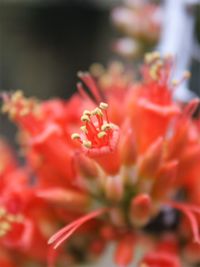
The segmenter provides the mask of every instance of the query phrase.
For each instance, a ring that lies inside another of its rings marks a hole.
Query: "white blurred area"
[[[173,78],[180,79],[184,71],[189,69],[192,57],[195,57],[194,51],[198,51],[198,47],[197,43],[195,39],[194,32],[195,19],[194,14],[195,5],[199,4],[200,2],[199,0],[165,0],[163,4],[163,24],[162,28],[160,41],[158,46],[158,50],[163,54],[170,54],[174,56],[176,64],[175,66],[175,70],[173,74]],[[185,102],[196,96],[193,92],[189,90],[188,82],[184,82],[175,92],[175,98]]]

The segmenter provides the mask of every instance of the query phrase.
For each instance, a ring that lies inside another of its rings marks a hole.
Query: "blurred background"
[[[177,63],[177,78],[179,79],[183,70],[188,69],[193,73],[190,81],[179,92],[179,98],[188,102],[190,98],[200,94],[200,0],[167,0],[163,1],[149,0],[0,0],[0,91],[6,91],[22,89],[25,95],[45,99],[56,97],[68,98],[76,90],[77,74],[78,70],[87,70],[93,62],[99,62],[105,65],[112,60],[121,60],[127,64],[138,66],[142,61],[144,53],[156,49],[163,53],[174,53]],[[12,145],[16,147],[15,138],[16,129],[6,116],[0,115],[0,134],[6,136]],[[105,256],[96,266],[112,266],[110,262],[108,263]]]
[[[188,66],[193,74],[189,86],[198,96],[200,91],[200,50],[198,45],[200,40],[199,21],[199,0],[168,0],[164,1],[132,0],[0,0],[0,90],[12,90],[21,89],[29,96],[35,96],[41,99],[46,99],[50,97],[62,97],[67,98],[76,90],[77,70],[87,70],[92,63],[99,62],[105,65],[112,59],[119,59],[132,64],[141,62],[144,52],[157,48],[162,52],[179,52],[177,59],[180,71]],[[6,135],[12,139],[14,129],[5,118],[1,116],[0,123],[1,133]],[[184,39],[181,39],[181,30],[180,25],[182,25]],[[188,24],[188,28],[189,36],[185,32]],[[155,4],[157,8],[148,5]],[[177,45],[177,35],[180,40]],[[195,37],[195,43],[193,39],[193,33]],[[172,9],[175,13],[170,13]],[[174,31],[175,27],[178,32]],[[187,55],[185,59],[181,60]]]
[[[114,30],[110,22],[110,9],[121,1],[115,0],[68,0],[64,1],[54,0],[24,0],[20,1],[16,0],[0,0],[0,90],[11,90],[22,89],[27,96],[35,96],[41,99],[46,99],[52,97],[62,97],[67,98],[76,90],[77,74],[78,70],[87,70],[93,62],[97,62],[105,63],[112,57],[110,46],[114,34]],[[0,116],[0,126],[1,134],[6,136],[14,143],[13,139],[15,130],[6,117]]]
[[[110,21],[109,13],[112,5],[117,4],[118,0],[112,1],[94,1],[85,0],[49,1],[36,0],[12,1],[7,0],[0,2],[0,72],[0,88],[7,90],[21,88],[28,95],[34,95],[44,99],[50,96],[55,96],[68,97],[74,89],[77,80],[76,76],[77,70],[84,70],[88,69],[89,65],[96,61],[106,62],[110,56],[110,42],[112,37],[113,31]]]

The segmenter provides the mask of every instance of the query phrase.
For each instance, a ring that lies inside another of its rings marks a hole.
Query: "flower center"
[[[109,147],[111,151],[112,149],[113,151],[116,142],[112,142],[119,138],[118,137],[118,127],[115,125],[109,122],[108,116],[107,112],[108,104],[104,103],[100,103],[99,107],[98,107],[91,111],[85,110],[82,115],[81,120],[83,124],[80,128],[82,132],[82,134],[78,134],[76,133],[72,134],[72,139],[76,139],[82,144],[84,148],[89,149],[99,149],[103,147]]]
[[[12,230],[13,224],[17,223],[22,223],[23,221],[23,215],[18,213],[19,214],[13,214],[9,212],[8,212],[6,208],[2,206],[0,206],[0,238],[6,236],[6,234]]]

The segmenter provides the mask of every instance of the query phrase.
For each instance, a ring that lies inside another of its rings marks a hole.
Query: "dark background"
[[[29,2],[7,1],[0,2],[0,90],[11,90],[22,89],[27,96],[35,96],[41,99],[46,99],[50,97],[62,97],[67,98],[76,90],[77,74],[78,70],[87,70],[93,62],[97,62],[106,63],[114,57],[111,52],[111,45],[115,32],[110,22],[110,15],[111,2],[107,1],[79,1],[74,0],[70,1],[43,1]],[[0,116],[0,127],[1,135],[6,135],[10,140],[13,143],[15,129],[5,116]]]
[[[89,65],[96,61],[107,62],[110,54],[110,44],[113,32],[109,19],[109,7],[98,5],[90,2],[73,0],[73,1],[62,2],[58,1],[47,4],[41,2],[37,4],[25,4],[14,3],[10,4],[0,3],[0,30],[1,34],[0,39],[0,88],[5,90],[20,88],[30,95],[35,95],[42,98],[46,98],[50,96],[57,96],[68,97],[74,89],[76,81],[76,74],[79,69],[83,70],[88,69]]]

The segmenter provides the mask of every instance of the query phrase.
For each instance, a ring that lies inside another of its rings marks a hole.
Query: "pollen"
[[[91,148],[92,146],[92,145],[91,141],[83,140],[83,146],[87,148]]]
[[[91,149],[97,149],[108,146],[109,147],[112,142],[110,141],[116,136],[114,131],[118,131],[118,127],[115,125],[109,122],[107,111],[108,107],[108,104],[106,103],[101,102],[98,107],[97,107],[90,111],[86,110],[84,111],[82,117],[81,115],[81,120],[84,124],[80,127],[81,131],[81,134],[75,133],[71,135],[72,139],[76,139],[81,143],[84,148]]]
[[[38,116],[39,114],[38,104],[36,100],[32,98],[27,98],[23,95],[22,91],[19,90],[14,93],[10,95],[8,94],[2,94],[4,103],[2,107],[2,112],[4,113],[8,113],[9,116],[12,120],[16,118],[17,117],[24,117],[30,114],[30,113],[34,114],[33,113]]]
[[[86,110],[83,112],[83,116],[84,115],[90,116],[91,114],[92,113],[88,110]]]
[[[81,121],[84,122],[89,122],[90,120],[88,115],[84,115],[81,117]]]
[[[84,125],[80,127],[81,131],[86,134],[88,133],[87,129],[85,125]]]
[[[110,129],[112,129],[112,124],[110,123],[106,123],[102,125],[101,128],[102,131],[106,131]]]
[[[100,105],[99,105],[102,110],[106,110],[108,108],[108,104],[103,102],[101,102]]]
[[[78,139],[80,139],[80,135],[77,133],[73,133],[71,136],[71,137],[73,140]]]
[[[95,108],[91,113],[91,115],[96,115],[103,116],[103,113],[100,108]]]
[[[6,207],[0,206],[0,237],[3,237],[15,227],[14,224],[19,223],[23,223],[24,219],[24,217],[23,215],[19,213],[17,214],[13,214],[6,210],[8,209],[4,208]]]
[[[102,138],[107,135],[105,131],[102,131],[98,133],[98,137],[101,138]]]
[[[146,63],[143,70],[144,76],[146,78],[151,81],[158,82],[159,82],[160,85],[164,85],[168,84],[169,79],[171,74],[171,72],[173,65],[173,59],[171,56],[167,56],[163,58],[160,55],[160,53],[155,51],[156,52],[148,53],[145,56],[145,63]]]

